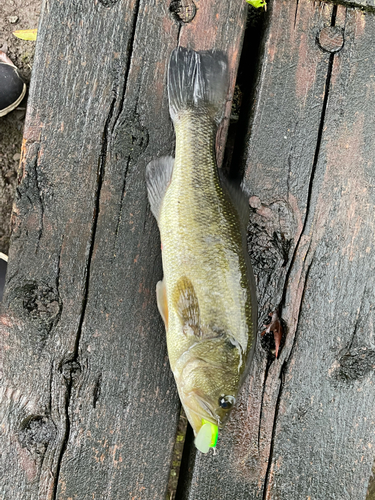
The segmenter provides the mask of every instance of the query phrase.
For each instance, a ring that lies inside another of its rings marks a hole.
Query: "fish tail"
[[[169,64],[168,79],[169,109],[171,117],[174,123],[178,120],[184,110],[205,109],[217,124],[221,121],[224,111],[224,106],[228,89],[228,63],[225,54],[217,50],[201,52],[197,52],[182,47],[178,47],[172,51]]]

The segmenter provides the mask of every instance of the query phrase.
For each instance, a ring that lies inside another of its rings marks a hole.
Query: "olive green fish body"
[[[179,285],[182,277],[188,278],[192,284],[199,306],[199,324],[202,331],[199,335],[203,338],[214,335],[220,335],[234,340],[245,355],[248,350],[252,333],[250,309],[251,308],[242,243],[239,218],[229,198],[223,190],[219,179],[214,152],[215,124],[209,116],[187,111],[176,126],[176,157],[171,182],[166,192],[161,209],[159,223],[162,246],[163,268],[167,291],[169,316],[167,336],[172,370],[180,357],[197,339],[183,332],[180,315],[176,311],[176,304],[179,298]]]
[[[200,99],[187,99],[175,104],[175,89],[169,88],[170,106],[176,134],[176,158],[165,163],[164,173],[160,174],[160,165],[149,169],[148,184],[150,203],[157,218],[161,237],[164,280],[158,287],[158,304],[166,325],[168,353],[171,367],[175,377],[180,398],[196,435],[205,421],[221,426],[236,398],[254,339],[254,302],[249,283],[249,271],[244,248],[244,238],[240,226],[240,216],[219,177],[215,157],[215,142],[217,126],[218,107],[224,104],[223,86],[226,82],[223,74],[226,70],[221,62],[222,78],[221,87],[214,89],[214,96],[209,95],[210,74],[206,72],[199,81],[199,71],[204,71],[205,67],[196,69],[194,92],[198,92]],[[181,71],[194,56],[196,64],[211,66],[216,62],[191,51],[178,50],[175,69],[170,67],[169,85],[173,87],[173,72]],[[178,74],[178,92],[184,78]],[[152,188],[158,193],[158,201],[153,200]],[[165,177],[162,181],[155,181],[161,174]],[[161,183],[158,189],[153,188],[157,182]],[[205,87],[199,95],[199,85]]]

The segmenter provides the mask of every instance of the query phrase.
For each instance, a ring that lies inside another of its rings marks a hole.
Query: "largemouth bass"
[[[222,119],[228,86],[228,67],[226,58],[219,52],[196,52],[179,47],[172,52],[168,72],[169,107],[176,134],[176,158],[166,157],[152,161],[146,168],[146,181],[151,209],[158,222],[162,246],[163,280],[157,284],[157,303],[166,328],[169,361],[186,415],[194,431],[196,447],[204,453],[216,445],[218,430],[225,422],[234,404],[250,358],[256,330],[256,308],[255,289],[246,246],[246,227],[240,228],[244,210],[244,195],[239,190],[230,194],[219,177],[215,155],[216,128]]]

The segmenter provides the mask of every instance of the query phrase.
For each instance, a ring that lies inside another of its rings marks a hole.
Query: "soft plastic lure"
[[[202,418],[202,426],[195,439],[195,445],[197,449],[203,453],[207,453],[211,447],[215,449],[218,437],[218,426]]]

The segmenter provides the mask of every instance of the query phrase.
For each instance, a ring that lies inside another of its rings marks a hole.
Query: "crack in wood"
[[[336,23],[337,9],[337,5],[334,5],[332,12],[331,22],[331,26],[334,27]]]
[[[95,385],[93,391],[93,407],[95,410],[96,406],[96,405],[100,397],[101,392],[102,374],[103,373],[100,373],[96,380]]]
[[[131,117],[124,118],[115,130],[115,136],[113,142],[113,150],[116,161],[122,160],[124,151],[126,155],[125,167],[123,169],[123,175],[119,210],[118,211],[117,222],[115,230],[115,237],[113,247],[115,252],[121,220],[124,199],[126,192],[128,172],[131,164],[135,164],[148,145],[149,138],[147,129],[141,126],[138,115],[134,112]]]
[[[90,277],[90,272],[94,247],[97,226],[99,215],[100,197],[105,168],[108,145],[108,138],[109,126],[113,115],[116,102],[116,98],[113,98],[105,123],[103,132],[101,152],[99,157],[97,175],[97,182],[94,200],[93,220],[92,224],[90,241],[88,242],[89,250],[85,275],[85,282],[81,310],[73,354],[72,361],[77,362],[79,354],[79,344],[82,333],[82,328],[85,317],[88,297]],[[72,389],[74,381],[72,376],[66,384],[64,407],[65,407],[65,431],[56,467],[56,473],[52,500],[56,500],[57,490],[62,462],[63,456],[67,448],[70,432],[70,420],[69,411]]]
[[[264,481],[264,487],[263,491],[262,500],[267,500],[267,498],[270,498],[268,494],[269,493],[268,489],[270,485],[270,479],[273,455],[274,444],[280,404],[284,383],[284,371],[286,367],[285,360],[281,368],[279,377],[280,379],[280,384],[276,402],[275,409],[274,418],[271,436],[269,457],[266,474]]]
[[[97,0],[106,8],[111,8],[120,0]]]
[[[310,180],[308,190],[306,206],[306,213],[304,223],[293,253],[288,270],[286,275],[282,301],[282,305],[284,305],[291,272],[293,268],[301,244],[302,236],[305,234],[307,226],[311,216],[310,210],[315,176],[320,150],[323,132],[326,111],[328,103],[329,92],[331,80],[333,65],[335,54],[331,53],[329,57],[323,102],[321,115],[315,150],[312,169],[311,168]],[[337,6],[334,5],[332,15],[332,23],[335,22],[337,10]]]
[[[122,187],[121,194],[120,205],[117,218],[117,222],[115,232],[115,236],[113,248],[114,248],[113,254],[115,254],[115,248],[116,250],[118,236],[119,228],[121,220],[123,205],[124,196],[126,188],[127,175],[130,161],[131,157],[130,158],[130,154],[127,159],[126,165],[124,170],[124,174]]]
[[[363,306],[365,293],[366,291],[366,287],[365,287],[362,295],[359,309],[356,318],[354,326],[352,335],[348,346],[347,351],[348,353],[352,349],[354,341],[358,331],[359,325],[360,320]]]
[[[131,31],[130,40],[128,46],[128,53],[129,55],[124,77],[117,113],[112,125],[111,131],[111,135],[115,136],[116,140],[116,135],[120,134],[124,136],[128,130],[124,131],[121,125],[120,120],[123,110],[128,83],[129,76],[132,60],[133,49],[138,18],[140,6],[140,0],[138,0],[134,9],[134,13],[131,24]],[[117,241],[122,212],[124,195],[126,188],[128,170],[132,156],[130,153],[134,148],[128,147],[129,153],[127,157],[125,169],[124,168],[123,182],[121,194],[120,204],[115,232],[114,248],[115,250]],[[148,141],[148,134],[146,130],[145,134],[146,138],[143,145],[145,149],[147,145]],[[139,96],[136,97],[135,110],[138,105]],[[121,139],[117,148],[115,143],[115,149],[121,149]],[[122,120],[123,123],[128,124],[129,120]]]
[[[184,26],[180,23],[178,23],[177,39],[176,43],[177,43],[176,47],[180,46],[180,40],[182,32],[182,26]]]
[[[348,0],[324,0],[328,3],[334,3],[336,8],[338,4],[339,5],[342,5],[346,7],[355,8],[362,11],[374,13],[375,11],[375,6],[367,4],[365,5],[357,0],[350,1]]]
[[[57,265],[55,282],[56,284],[56,289],[59,296],[60,296],[59,287],[60,287],[60,283],[61,263],[61,257],[62,249],[64,242],[64,235],[63,233],[62,237],[60,249],[57,260]],[[62,314],[63,306],[63,302],[61,299],[61,312]]]
[[[62,438],[61,443],[60,449],[57,454],[58,454],[56,466],[56,470],[53,485],[52,497],[51,500],[57,500],[57,491],[58,485],[63,456],[66,450],[69,438],[70,432],[70,426],[69,407],[71,395],[72,385],[72,381],[70,384],[66,384],[66,388],[65,388],[63,405],[65,418],[65,427]]]
[[[118,106],[118,110],[111,129],[111,136],[115,129],[119,119],[122,113],[125,99],[129,76],[132,60],[133,49],[136,29],[139,12],[140,4],[140,0],[137,0],[134,9],[134,13],[131,22],[130,37],[127,49],[128,56],[128,60],[126,66],[124,78],[124,82],[123,86],[119,100]]]
[[[368,284],[366,283],[364,287],[357,316],[355,321],[353,333],[348,349],[349,352],[352,347],[353,347],[354,341],[356,338],[361,325],[360,324],[362,319],[368,318],[369,311],[368,311],[363,310],[365,309],[364,303],[366,298],[369,303],[373,302],[372,301],[371,296],[371,290],[368,290]]]
[[[263,413],[263,405],[266,386],[269,370],[270,367],[272,363],[272,359],[268,358],[265,372],[264,373],[264,377],[262,387],[262,391],[260,407],[259,421],[258,432],[258,451],[260,447],[260,440],[261,428]]]
[[[299,4],[299,0],[296,0],[296,7],[295,11],[294,24],[294,28],[295,30],[297,20],[297,16]]]
[[[39,225],[37,243],[35,253],[36,255],[38,252],[41,238],[43,233],[44,221],[44,207],[41,193],[41,189],[38,176],[38,167],[40,155],[40,143],[37,150],[37,153],[36,160],[33,166],[35,175],[36,190],[37,190],[39,205],[40,203],[40,208]]]
[[[298,337],[298,326],[300,322],[301,308],[300,306],[298,317],[295,324],[293,342],[289,352],[284,362],[286,366],[286,368],[288,367],[293,356],[293,353],[297,343]],[[302,305],[304,298],[306,290],[306,284],[308,279],[312,264],[313,258],[312,258],[308,265],[305,275],[304,280],[304,289],[301,298],[300,304]],[[309,251],[309,249],[306,254],[307,257]]]
[[[53,371],[53,365],[51,362],[49,377],[49,392],[48,405],[47,410],[50,415],[52,411],[52,389]]]
[[[12,215],[12,232],[15,237],[19,237],[17,220],[32,209],[35,210],[38,221],[38,225],[35,229],[34,233],[36,237],[35,251],[35,255],[37,254],[41,237],[43,232],[44,214],[44,206],[41,185],[38,174],[38,167],[41,155],[41,145],[39,141],[32,141],[29,143],[25,143],[24,147],[27,152],[27,159],[25,155],[21,162],[20,171],[18,178],[18,184],[15,194],[16,204],[18,210],[13,210]],[[26,199],[30,205],[30,208],[25,203]]]

